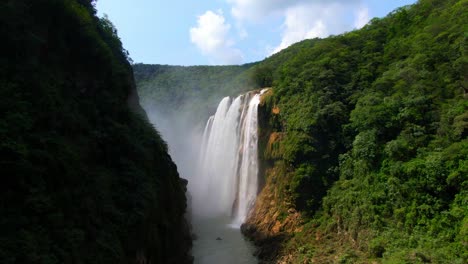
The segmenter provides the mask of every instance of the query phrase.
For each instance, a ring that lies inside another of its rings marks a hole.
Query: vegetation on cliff
[[[0,3],[2,45],[0,69],[0,138],[1,168],[2,182],[0,186],[0,263],[186,263],[190,240],[184,218],[185,206],[184,181],[179,178],[176,167],[167,153],[167,147],[159,135],[147,121],[138,104],[132,70],[125,51],[111,22],[105,18],[97,19],[92,0],[11,0]]]
[[[468,106],[467,93],[468,54],[467,46],[468,0],[455,1],[421,0],[414,5],[397,9],[384,19],[374,19],[363,29],[321,40],[309,40],[301,42],[259,64],[272,69],[274,94],[263,100],[266,123],[274,134],[263,135],[264,157],[273,171],[286,169],[276,191],[287,196],[269,208],[281,227],[297,209],[301,214],[301,220],[296,224],[300,231],[286,227],[277,230],[290,236],[284,244],[283,258],[296,263],[304,260],[354,262],[365,259],[373,259],[391,263],[410,262],[463,263],[467,261],[468,223],[467,185],[468,175]],[[267,237],[273,235],[272,229],[264,225],[256,231]],[[255,227],[263,216],[249,220]],[[282,140],[268,140],[278,133]],[[270,172],[269,177],[282,177]]]

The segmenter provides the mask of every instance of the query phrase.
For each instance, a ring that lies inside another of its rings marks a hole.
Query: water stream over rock
[[[233,99],[226,97],[219,104],[215,115],[209,118],[205,128],[200,153],[197,174],[196,183],[191,190],[193,195],[193,208],[202,215],[232,217],[233,224],[240,225],[245,219],[255,200],[258,189],[258,135],[257,110],[260,99],[259,93],[250,92]]]

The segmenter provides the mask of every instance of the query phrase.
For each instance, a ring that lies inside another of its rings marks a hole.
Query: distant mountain
[[[133,67],[138,90],[145,108],[150,109],[155,108],[166,114],[171,114],[183,112],[192,112],[199,121],[204,120],[208,114],[214,114],[217,105],[222,97],[232,95],[237,95],[250,89],[252,85],[246,71],[255,64],[247,64],[240,66],[178,66],[162,65],[134,64]]]

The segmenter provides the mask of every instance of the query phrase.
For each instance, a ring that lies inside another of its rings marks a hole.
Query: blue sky
[[[97,0],[98,16],[106,14],[116,27],[124,46],[130,53],[130,57],[136,62],[178,65],[204,65],[241,64],[260,60],[302,39],[335,35],[361,27],[373,17],[382,17],[398,7],[415,3],[417,0],[210,0]]]

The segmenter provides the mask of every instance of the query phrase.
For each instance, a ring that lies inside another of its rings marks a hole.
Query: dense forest
[[[274,94],[265,100],[266,111],[273,137],[265,139],[265,159],[275,164],[271,174],[281,182],[278,194],[285,194],[295,209],[300,212],[304,226],[301,232],[293,233],[285,247],[285,252],[294,252],[294,260],[311,258],[319,260],[338,244],[341,249],[327,255],[338,256],[343,263],[372,258],[381,259],[385,262],[411,262],[462,263],[467,261],[467,233],[468,127],[467,74],[468,70],[466,34],[468,1],[421,1],[416,4],[396,10],[383,19],[374,19],[363,29],[322,40],[304,41],[265,61],[263,65],[273,69]],[[270,208],[279,212],[279,222],[288,217],[288,203],[282,203],[280,208]],[[271,108],[276,108],[276,114],[267,114]],[[282,170],[284,175],[276,176]]]
[[[168,66],[147,66],[138,88],[143,96],[150,95],[160,101],[190,104],[184,95],[195,95],[202,86],[194,85],[194,76],[203,80],[203,87],[224,87],[231,90],[224,95],[265,87],[273,87],[262,99],[260,111],[260,156],[265,184],[251,216],[242,230],[259,246],[258,256],[263,260],[293,263],[349,263],[374,261],[385,263],[466,263],[468,259],[468,76],[468,0],[420,0],[416,4],[397,9],[384,18],[374,18],[362,29],[327,38],[302,41],[260,62],[239,68],[233,66],[229,74],[221,70],[198,68],[185,79],[179,79],[180,68]],[[207,109],[217,106],[210,102]],[[136,73],[142,66],[135,65]]]
[[[107,18],[97,18],[93,0],[7,0],[0,3],[0,32],[2,39],[0,81],[0,165],[1,184],[0,190],[0,264],[36,263],[190,263],[188,252],[191,242],[187,224],[184,219],[186,205],[185,192],[186,181],[179,178],[176,166],[167,153],[167,146],[151,125],[139,104],[131,66],[113,25]]]

